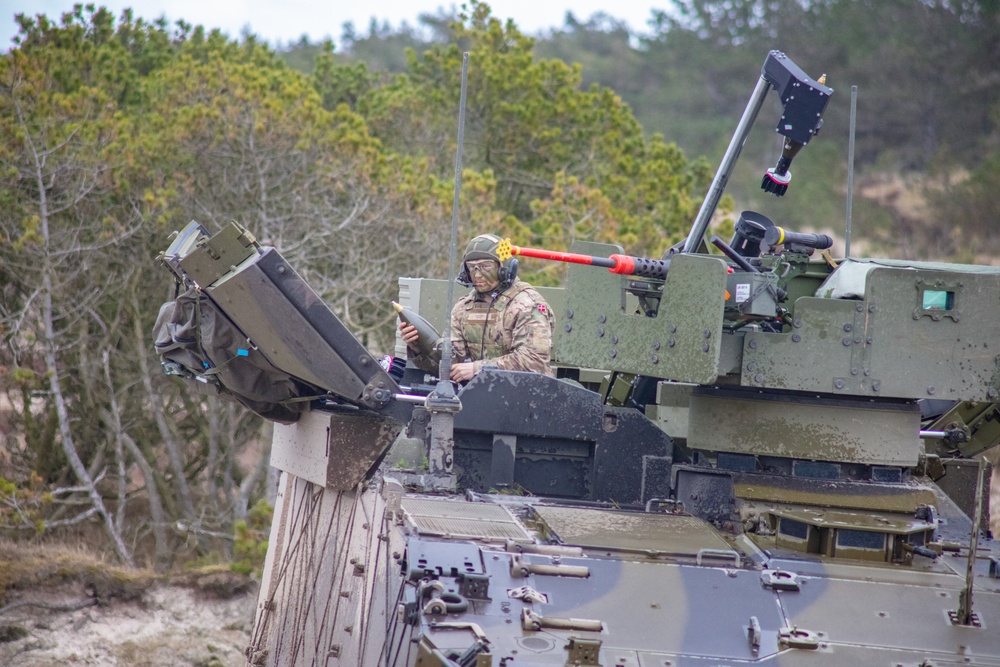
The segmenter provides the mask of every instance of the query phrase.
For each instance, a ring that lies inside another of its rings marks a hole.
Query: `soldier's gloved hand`
[[[455,382],[464,382],[470,380],[476,374],[475,366],[475,362],[461,362],[461,363],[452,364],[450,376],[451,380]]]
[[[399,327],[402,339],[408,346],[410,346],[416,343],[419,337],[416,327],[410,324],[400,322]]]

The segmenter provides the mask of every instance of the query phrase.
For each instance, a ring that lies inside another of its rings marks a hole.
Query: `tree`
[[[77,42],[69,55],[61,48],[36,48],[33,42],[0,61],[0,141],[9,166],[4,176],[5,204],[0,223],[6,243],[4,262],[18,278],[18,308],[7,314],[6,340],[29,373],[37,369],[47,378],[47,390],[57,418],[59,440],[68,465],[103,523],[119,557],[130,565],[134,561],[85,461],[95,444],[80,436],[92,422],[76,423],[72,414],[81,411],[97,386],[100,365],[86,352],[112,344],[106,336],[113,328],[100,311],[114,291],[103,291],[87,279],[91,262],[102,262],[102,251],[131,237],[141,226],[141,217],[115,197],[114,159],[127,139],[114,113],[116,105],[103,88],[109,81],[97,81],[66,67],[65,56],[72,55],[82,71],[117,54],[100,49],[105,14],[96,18],[93,32]],[[73,383],[83,384],[84,392],[73,391]]]
[[[0,59],[0,145],[6,169],[0,182],[0,262],[13,278],[4,288],[2,358],[22,392],[19,417],[32,450],[24,465],[44,464],[49,484],[76,482],[68,490],[85,494],[91,509],[65,519],[68,505],[56,502],[41,526],[53,527],[98,514],[119,557],[129,564],[147,526],[153,533],[157,563],[164,566],[177,552],[164,528],[180,519],[196,529],[201,516],[191,484],[202,469],[199,450],[186,447],[183,433],[160,408],[147,352],[153,317],[167,292],[148,289],[161,277],[153,259],[162,247],[174,182],[158,173],[156,138],[141,111],[148,106],[148,76],[171,65],[182,47],[203,55],[208,44],[227,40],[184,25],[173,37],[161,27],[134,20],[126,11],[117,26],[108,12],[78,7],[58,25],[22,18],[21,47]],[[126,505],[141,495],[150,503],[148,521],[125,522]],[[58,460],[45,454],[51,442],[61,454]],[[165,471],[155,463],[163,458],[171,462]],[[144,482],[133,485],[133,467]],[[190,416],[193,403],[181,401]]]
[[[642,93],[646,85],[643,75],[644,54],[633,46],[633,37],[626,24],[601,11],[582,22],[569,12],[562,27],[536,39],[534,51],[539,58],[560,60],[567,63],[578,63],[581,68],[582,86],[589,87],[595,84],[611,88],[625,100],[634,100]]]
[[[453,23],[451,43],[433,46],[420,57],[412,55],[407,73],[361,97],[357,107],[376,135],[395,151],[427,157],[434,172],[443,178],[454,154],[457,101],[462,51],[470,52],[466,138],[464,164],[477,171],[490,173],[496,182],[496,205],[509,216],[500,232],[521,233],[528,228],[538,241],[545,239],[550,220],[533,221],[534,212],[547,209],[543,202],[570,181],[602,192],[611,205],[601,224],[621,230],[620,240],[636,253],[660,252],[693,215],[691,194],[701,188],[703,171],[692,170],[681,153],[657,138],[647,141],[631,110],[611,89],[595,86],[581,91],[581,68],[553,59],[534,58],[534,40],[521,34],[512,23],[501,24],[484,4],[473,2],[460,22]],[[484,230],[479,221],[473,221],[475,233]]]
[[[383,332],[398,271],[435,264],[421,248],[440,234],[423,217],[441,211],[434,190],[426,182],[425,168],[403,156],[386,155],[380,142],[370,136],[362,119],[343,105],[327,112],[308,79],[259,54],[245,62],[226,60],[204,63],[184,55],[175,67],[150,80],[154,100],[149,119],[157,131],[156,144],[169,148],[160,155],[164,181],[172,182],[171,219],[197,219],[212,230],[220,229],[230,219],[237,219],[264,243],[278,247],[356,333],[383,347],[387,341]]]

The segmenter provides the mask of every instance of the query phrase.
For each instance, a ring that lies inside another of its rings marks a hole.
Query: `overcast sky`
[[[171,22],[180,19],[209,28],[217,27],[236,39],[245,26],[272,44],[296,41],[305,33],[313,43],[331,36],[336,44],[345,22],[353,22],[359,32],[366,31],[373,16],[380,22],[387,21],[396,28],[404,21],[417,27],[417,17],[423,13],[436,14],[439,7],[449,11],[461,5],[461,0],[384,0],[370,4],[362,1],[338,0],[319,2],[312,0],[135,0],[128,2],[96,0],[95,4],[105,6],[119,16],[123,7],[132,7],[136,16],[150,21],[164,15]],[[490,4],[494,15],[502,19],[512,18],[523,32],[533,34],[549,28],[562,26],[568,10],[578,19],[585,20],[600,11],[628,24],[635,31],[646,33],[653,9],[666,7],[670,0],[493,0]],[[6,50],[17,33],[14,15],[20,13],[32,15],[43,14],[57,21],[61,14],[72,9],[73,0],[1,0],[1,4],[5,7],[0,25],[0,50]]]

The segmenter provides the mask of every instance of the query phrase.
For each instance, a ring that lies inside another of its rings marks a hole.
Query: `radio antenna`
[[[451,317],[454,295],[455,272],[457,253],[457,237],[462,167],[469,53],[465,51],[463,58],[455,169],[455,181],[449,263],[448,292],[441,360],[439,366],[439,378],[434,390],[427,397],[425,406],[431,415],[428,459],[433,488],[440,490],[454,490],[456,482],[453,472],[454,426],[454,415],[461,410],[461,403],[456,394],[450,378],[452,362]]]
[[[850,257],[851,252],[852,220],[854,180],[855,142],[858,85],[852,85],[851,92],[850,123],[848,157],[848,170],[846,212],[845,247],[844,258]]]

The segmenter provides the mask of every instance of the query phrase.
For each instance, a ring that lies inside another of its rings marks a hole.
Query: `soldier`
[[[451,317],[451,333],[454,363],[451,368],[451,379],[457,382],[468,381],[485,366],[508,370],[533,371],[553,376],[549,365],[555,318],[544,298],[529,284],[516,278],[517,259],[511,258],[501,262],[496,251],[501,238],[486,233],[473,238],[467,247],[458,281],[475,289],[455,303]],[[418,337],[416,327],[401,322],[399,327],[403,341],[407,343],[408,357],[418,368],[433,372],[438,370],[436,355],[422,353],[413,346]]]

